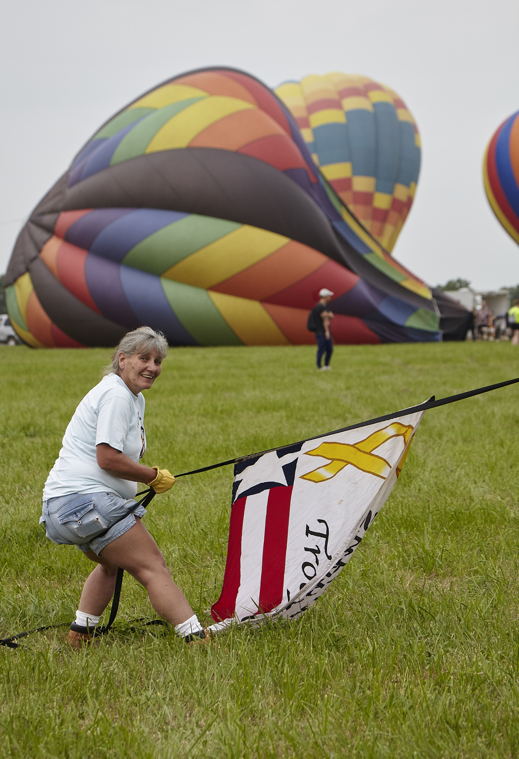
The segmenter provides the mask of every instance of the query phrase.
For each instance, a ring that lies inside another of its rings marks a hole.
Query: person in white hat
[[[329,370],[331,357],[333,352],[333,343],[330,326],[331,321],[334,315],[332,311],[328,309],[328,305],[334,295],[332,291],[327,288],[322,288],[319,292],[319,301],[310,312],[308,319],[308,329],[315,333],[317,345],[316,361],[318,370]]]

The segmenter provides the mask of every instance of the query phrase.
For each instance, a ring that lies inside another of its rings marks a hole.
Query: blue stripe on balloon
[[[348,139],[351,152],[353,175],[370,177],[375,176],[376,154],[376,127],[373,112],[360,109],[354,109],[347,112]]]
[[[125,266],[120,266],[121,274],[121,280],[127,299],[131,303],[139,324],[151,326],[153,329],[162,331],[166,336],[170,344],[183,345],[196,345],[197,341],[193,337],[185,328],[172,310],[163,290],[160,277]]]
[[[120,262],[132,248],[150,235],[167,226],[187,216],[189,214],[179,212],[145,208],[132,210],[130,213],[108,225],[101,231],[91,245],[91,251],[105,258]]]
[[[504,124],[500,132],[497,140],[495,156],[495,161],[500,183],[500,184],[510,206],[518,217],[519,215],[519,189],[514,175],[510,157],[510,138],[513,125],[516,118],[519,118],[519,114],[513,114]]]
[[[69,187],[85,179],[92,175],[101,171],[109,166],[114,152],[127,133],[135,127],[135,122],[129,124],[115,135],[105,140],[97,142],[97,150],[93,151],[86,159],[81,162],[81,168],[80,172],[75,171],[69,175]]]
[[[404,326],[407,320],[416,310],[416,308],[401,300],[392,296],[388,296],[378,304],[378,309],[383,315],[392,322]]]
[[[365,255],[373,252],[373,250],[360,238],[354,232],[343,220],[339,221],[333,222],[333,226],[346,241],[359,253]]]
[[[351,160],[351,154],[349,142],[348,129],[346,123],[332,123],[330,124],[323,124],[313,128],[314,142],[313,150],[318,156],[321,167],[331,164],[341,162],[346,162]]]
[[[90,294],[103,315],[118,324],[130,329],[139,325],[135,312],[128,301],[121,282],[121,267],[112,261],[104,259],[90,253],[86,258],[85,267],[85,276]]]
[[[395,183],[398,179],[401,154],[396,148],[400,143],[400,131],[399,124],[393,104],[380,102],[374,104],[374,118],[376,129],[376,168],[375,172],[376,186],[376,191],[393,195]]]
[[[408,187],[413,183],[417,183],[420,169],[421,153],[420,149],[416,144],[415,130],[411,124],[406,122],[400,122],[400,154],[401,152],[399,171],[397,181],[402,184]]]
[[[65,235],[66,241],[78,246],[85,250],[89,250],[97,236],[104,230],[104,228],[120,218],[132,213],[132,209],[122,208],[104,208],[102,209],[95,209],[89,212],[80,218],[70,226]]]
[[[101,138],[99,139],[95,139],[88,143],[78,154],[75,158],[72,164],[68,175],[67,182],[70,187],[80,181],[82,172],[90,156],[95,153],[102,143],[106,141],[106,138]]]

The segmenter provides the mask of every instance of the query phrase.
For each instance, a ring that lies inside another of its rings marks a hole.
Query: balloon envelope
[[[269,88],[243,71],[217,68],[195,71],[168,80],[133,101],[107,121],[80,150],[70,166],[34,210],[18,237],[6,276],[8,309],[20,337],[34,346],[114,345],[125,331],[144,323],[163,331],[172,345],[304,344],[314,340],[306,328],[306,315],[324,285],[334,291],[334,336],[339,344],[439,339],[437,312],[427,285],[396,262],[348,210],[315,165],[292,114]]]
[[[298,82],[288,82],[276,88],[276,92],[293,114],[314,160],[344,203],[371,233],[388,251],[392,250],[413,202],[420,168],[421,150],[417,125],[403,100],[391,89],[365,76],[339,73],[307,76]]]
[[[498,128],[492,137],[486,149],[483,164],[483,172],[485,191],[491,207],[501,224],[514,240],[519,244],[519,110],[504,121]]]

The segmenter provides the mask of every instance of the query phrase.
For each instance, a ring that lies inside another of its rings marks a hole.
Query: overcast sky
[[[430,285],[442,284],[451,278],[464,277],[477,289],[490,290],[519,283],[519,249],[494,217],[483,190],[482,163],[485,146],[499,124],[519,108],[519,0],[311,0],[263,0],[254,4],[243,0],[91,0],[87,3],[74,0],[22,0],[5,8],[2,19],[4,32],[0,52],[2,76],[0,247],[0,272],[5,271],[18,231],[36,203],[68,166],[76,152],[108,117],[146,90],[172,76],[203,66],[225,65],[243,69],[273,88],[285,80],[335,71],[367,75],[395,89],[407,103],[418,124],[422,140],[422,166],[415,203],[392,254]]]

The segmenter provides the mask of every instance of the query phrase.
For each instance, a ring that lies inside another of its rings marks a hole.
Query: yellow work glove
[[[166,469],[160,469],[157,466],[153,467],[157,472],[156,476],[148,485],[157,493],[163,493],[170,489],[175,482],[175,477]]]

